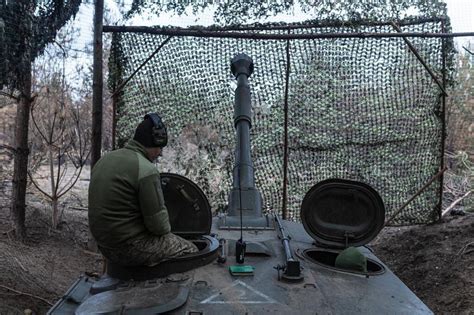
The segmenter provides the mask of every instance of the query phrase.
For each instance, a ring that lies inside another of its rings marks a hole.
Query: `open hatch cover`
[[[212,214],[210,205],[207,198],[201,189],[195,183],[183,176],[170,173],[160,173],[161,183],[165,201],[169,216],[171,228],[171,232],[183,237],[192,237],[206,235],[210,234],[212,219]]]
[[[308,234],[319,244],[330,247],[343,248],[350,246],[360,246],[368,243],[379,233],[383,226],[385,217],[385,210],[383,202],[378,193],[372,188],[366,184],[360,182],[340,179],[328,179],[313,186],[304,197],[302,204],[300,216],[304,227]]]

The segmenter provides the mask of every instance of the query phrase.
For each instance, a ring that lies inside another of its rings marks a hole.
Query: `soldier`
[[[164,260],[192,253],[198,250],[194,244],[170,232],[170,224],[167,210],[165,206],[159,173],[153,162],[160,156],[163,148],[167,143],[167,133],[166,128],[160,117],[155,112],[146,115],[135,131],[134,138],[127,143],[124,148],[110,152],[100,159],[93,168],[89,188],[89,227],[103,255],[112,262],[122,265],[145,265],[152,266]]]

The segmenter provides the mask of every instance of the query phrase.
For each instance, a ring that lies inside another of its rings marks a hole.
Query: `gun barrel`
[[[235,161],[233,172],[233,188],[229,196],[229,216],[239,216],[241,210],[243,216],[250,217],[262,217],[262,204],[260,192],[255,187],[253,163],[251,157],[250,134],[250,130],[252,126],[251,111],[251,99],[250,88],[248,80],[253,71],[253,62],[251,58],[244,54],[239,54],[232,59],[231,66],[231,70],[237,81],[237,87],[235,91],[234,114],[234,124],[236,131],[236,138]]]

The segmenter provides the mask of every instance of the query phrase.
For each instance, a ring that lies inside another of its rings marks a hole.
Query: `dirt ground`
[[[27,244],[20,244],[11,239],[7,232],[10,228],[8,221],[9,209],[6,203],[0,205],[0,314],[24,314],[24,309],[30,309],[36,314],[45,314],[52,304],[58,300],[82,273],[100,273],[102,269],[102,260],[100,255],[87,251],[88,230],[87,225],[87,215],[84,198],[74,192],[64,208],[63,221],[56,232],[49,229],[49,215],[47,203],[36,195],[29,194],[27,214],[28,240]],[[474,214],[468,213],[463,216],[446,216],[441,223],[398,228],[394,227],[385,228],[371,244],[377,256],[388,265],[391,270],[437,314],[474,314]]]
[[[447,216],[439,223],[398,228],[393,227],[385,228],[372,244],[375,254],[436,314],[474,314],[474,214],[467,214],[463,216]]]

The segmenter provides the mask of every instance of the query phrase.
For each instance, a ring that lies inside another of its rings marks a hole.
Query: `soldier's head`
[[[151,161],[155,160],[157,157],[161,155],[162,149],[164,147],[167,145],[168,139],[166,127],[161,118],[158,114],[154,113],[149,114],[145,115],[144,119],[137,127],[133,139],[142,144],[146,149],[148,157]]]

